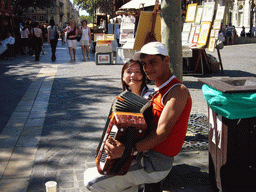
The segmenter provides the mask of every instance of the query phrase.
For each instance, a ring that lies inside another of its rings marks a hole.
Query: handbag
[[[77,39],[78,43],[81,39],[82,37],[82,34],[78,34]]]
[[[216,48],[219,49],[223,49],[224,47],[224,45],[222,41],[218,40],[217,40],[216,44]]]

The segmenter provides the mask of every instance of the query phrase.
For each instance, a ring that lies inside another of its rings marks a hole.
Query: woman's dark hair
[[[83,27],[83,22],[86,22],[87,25],[87,20],[82,20],[81,24]]]
[[[40,23],[36,22],[34,23],[34,27],[37,27],[39,24]]]
[[[136,61],[131,59],[130,60],[126,62],[122,68],[121,74],[122,90],[124,91],[128,89],[129,89],[129,87],[123,80],[123,75],[125,70],[131,66],[135,64],[139,64],[140,66],[140,70],[143,77],[142,80],[141,91],[146,85],[146,75],[143,69],[143,67],[140,61]]]
[[[24,22],[22,22],[22,27],[23,25],[22,30],[23,31],[25,31],[26,27],[27,29],[27,24]]]
[[[50,19],[50,24],[52,28],[56,25],[55,24],[54,19]]]

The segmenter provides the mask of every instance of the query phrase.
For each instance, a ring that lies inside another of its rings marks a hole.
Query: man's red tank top
[[[187,103],[181,115],[174,126],[172,130],[165,141],[152,148],[152,150],[160,153],[167,156],[172,157],[176,156],[180,151],[182,147],[186,134],[189,117],[192,105],[192,100],[190,94]],[[161,86],[159,88],[158,92],[152,99],[153,105],[152,114],[153,118],[151,126],[152,129],[156,129],[158,124],[159,119],[164,107],[163,102],[163,100],[165,96],[174,86],[183,84],[174,76],[172,76],[168,81]]]

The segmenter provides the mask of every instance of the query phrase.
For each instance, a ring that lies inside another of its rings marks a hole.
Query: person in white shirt
[[[43,44],[43,40],[42,31],[39,27],[39,23],[37,22],[35,22],[34,27],[32,31],[33,35],[33,43],[35,54],[35,61],[39,61],[40,51],[41,53],[41,48]]]
[[[30,34],[29,30],[27,26],[28,25],[24,23],[21,25],[23,25],[22,29],[20,29],[21,38],[21,42],[23,53],[24,54],[26,55],[27,53],[28,46],[29,34]]]
[[[87,25],[87,21],[85,20],[82,21],[82,26],[80,32],[78,32],[82,34],[82,37],[80,41],[81,49],[82,47],[83,61],[87,60],[85,58],[85,50],[87,55],[88,60],[90,60],[89,53],[89,48],[91,41],[91,33],[89,27]]]
[[[52,55],[51,60],[54,61],[56,60],[56,49],[58,41],[59,40],[55,38],[57,33],[58,35],[59,33],[59,32],[56,25],[55,26],[55,22],[53,18],[52,20],[51,18],[49,26],[47,27],[48,41],[48,42],[51,46]]]
[[[121,46],[120,41],[120,30],[119,25],[117,29],[116,30],[115,35],[117,42],[119,48]]]
[[[6,40],[0,41],[0,55],[5,52],[8,48],[7,44],[8,46],[8,44],[13,45],[14,45],[15,41],[15,39],[9,31],[7,34],[7,38],[5,39]]]

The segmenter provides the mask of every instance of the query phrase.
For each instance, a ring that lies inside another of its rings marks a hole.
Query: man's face
[[[162,59],[162,57],[158,55],[146,55],[145,57],[141,59],[141,61],[143,65],[144,70],[147,76],[150,80],[155,81],[162,78],[162,77],[165,73],[165,68],[166,70],[165,63],[165,59]]]

